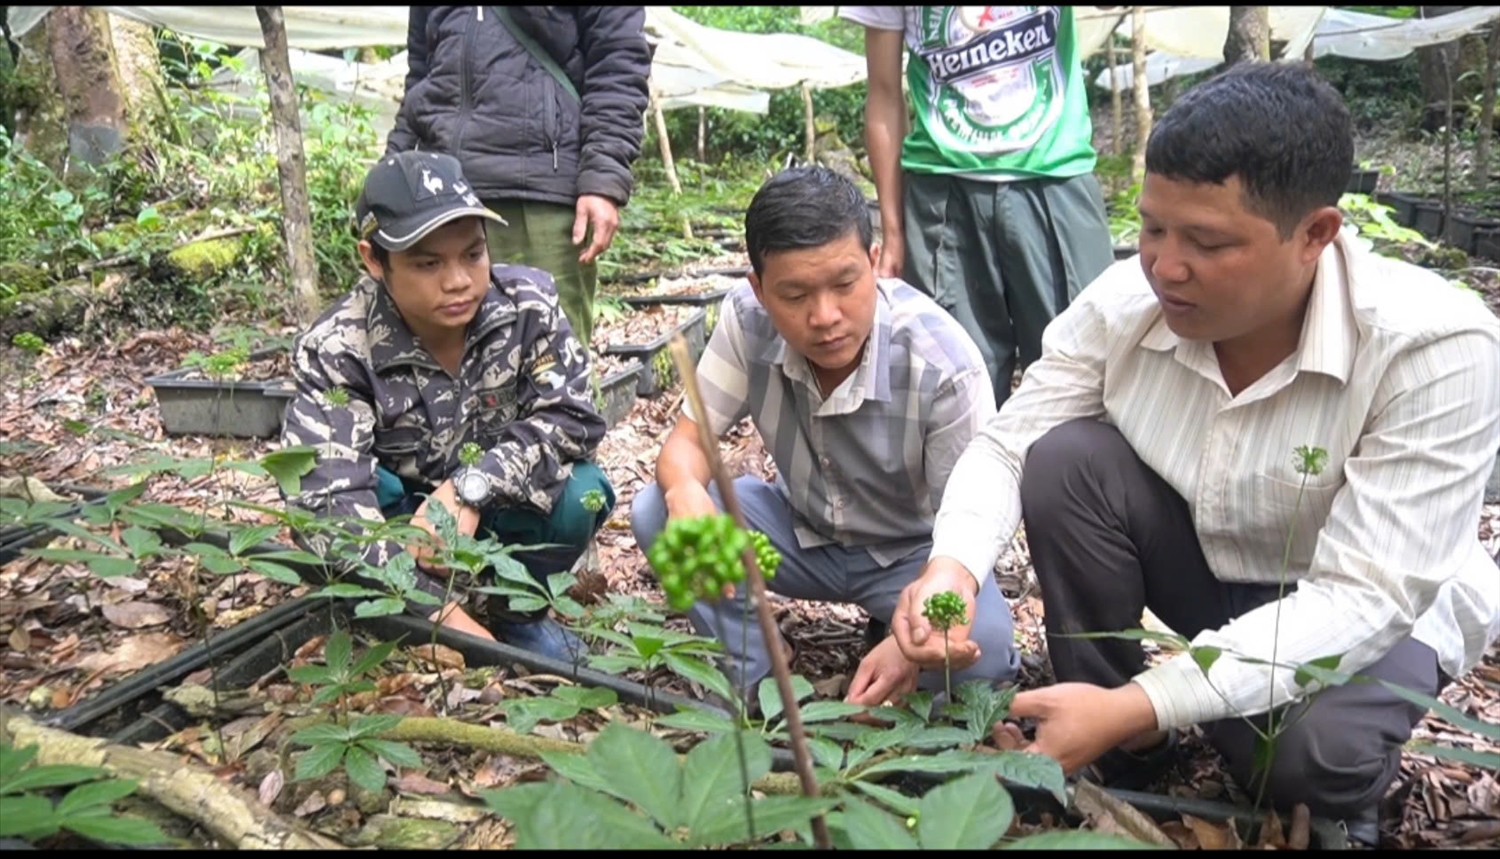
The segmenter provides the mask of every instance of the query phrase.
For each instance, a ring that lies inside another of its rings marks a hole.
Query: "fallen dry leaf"
[[[106,619],[116,626],[132,629],[136,629],[163,624],[170,620],[170,616],[166,609],[155,603],[129,601],[113,605],[103,605],[102,612]]]
[[[393,781],[395,788],[399,791],[412,794],[439,795],[449,793],[451,789],[448,784],[436,781],[416,772],[408,772]]]
[[[69,706],[73,700],[73,692],[66,687],[59,687],[52,692],[49,703],[53,709],[63,709]]]
[[[258,798],[263,805],[270,807],[281,792],[285,784],[285,774],[278,768],[268,772],[261,782],[258,789]]]
[[[411,649],[412,655],[419,661],[442,668],[463,669],[466,665],[462,654],[441,644],[425,644]]]
[[[154,632],[128,637],[114,650],[92,654],[80,661],[77,667],[87,671],[128,672],[162,661],[176,654],[184,645],[184,641],[167,632]]]
[[[31,638],[27,630],[18,626],[13,629],[8,638],[8,642],[11,649],[19,653],[25,653],[30,650],[31,642]]]
[[[432,709],[422,702],[398,695],[382,698],[375,705],[375,712],[391,714],[406,717],[431,717],[435,715]]]
[[[294,816],[299,817],[304,817],[314,813],[326,807],[328,803],[322,793],[318,791],[313,791],[293,812]]]
[[[1240,849],[1243,845],[1232,825],[1213,823],[1188,814],[1181,814],[1182,820],[1191,829],[1201,849],[1210,850]]]

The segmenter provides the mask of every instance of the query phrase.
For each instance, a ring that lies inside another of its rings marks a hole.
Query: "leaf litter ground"
[[[305,591],[249,574],[225,579],[190,569],[182,559],[148,562],[134,575],[104,581],[80,566],[20,558],[0,567],[0,635],[7,643],[0,669],[0,700],[44,714],[82,700],[199,640],[203,623],[221,630]],[[273,441],[164,436],[145,378],[179,365],[186,352],[212,348],[207,336],[172,331],[143,333],[112,346],[64,340],[35,361],[13,350],[0,357],[17,383],[0,392],[0,476],[36,476],[56,491],[69,483],[116,489],[129,484],[127,475],[107,473],[146,454],[254,458],[277,447]],[[286,721],[309,712],[310,689],[290,682],[280,666],[224,705],[229,711],[191,725],[159,744],[187,754],[264,797],[272,806],[337,835],[354,833],[391,804],[417,815],[463,814],[419,799],[473,800],[477,791],[545,777],[546,767],[537,762],[436,745],[424,746],[426,770],[394,773],[383,797],[365,796],[340,773],[310,782],[293,782],[276,769]],[[597,457],[617,492],[617,506],[598,537],[596,569],[582,574],[573,594],[588,605],[607,592],[638,596],[660,607],[663,597],[630,532],[628,514],[632,497],[653,478],[654,456],[682,405],[680,384],[654,399],[641,399],[602,442]],[[360,712],[423,716],[442,713],[475,724],[505,725],[502,701],[548,694],[563,678],[528,676],[522,667],[469,668],[457,652],[402,648],[378,670],[377,689],[350,702]],[[1387,801],[1385,846],[1485,846],[1500,842],[1500,788],[1493,773],[1408,752]],[[812,681],[818,698],[840,699],[866,648],[863,633],[867,617],[859,608],[772,597],[777,624],[797,649],[792,669]],[[279,499],[271,481],[225,470],[190,480],[168,475],[151,480],[146,498],[245,522],[259,521],[254,511],[223,507],[226,496],[273,506]],[[995,570],[1015,614],[1024,688],[1051,682],[1042,629],[1042,608],[1022,533]],[[1222,763],[1197,732],[1188,732],[1181,763],[1152,789],[1167,794],[1245,803],[1244,795],[1223,775]],[[1500,721],[1500,648],[1493,648],[1479,668],[1444,692],[1444,701],[1487,722]],[[648,725],[648,710],[619,705],[536,726],[536,735],[585,742],[612,719]],[[732,473],[774,478],[774,465],[747,421],[732,429],[720,450]],[[1413,736],[1483,751],[1495,747],[1429,713]],[[1189,819],[1163,828],[1184,847],[1228,845],[1227,829]],[[503,821],[465,822],[456,838],[461,847],[504,847],[513,840]],[[1478,532],[1490,552],[1500,551],[1500,505],[1487,505]],[[670,673],[649,678],[657,689],[701,698],[704,690]],[[299,649],[293,665],[320,660],[323,641],[317,638]],[[207,668],[186,679],[183,689],[209,681]],[[1024,831],[1055,825],[1046,819],[1017,825]],[[675,617],[667,626],[688,632],[685,620]]]

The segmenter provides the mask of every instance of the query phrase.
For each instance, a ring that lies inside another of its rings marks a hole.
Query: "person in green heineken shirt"
[[[1071,6],[856,6],[839,8],[839,16],[865,26],[868,79],[866,141],[879,199],[883,240],[878,275],[902,278],[928,294],[959,320],[980,347],[993,381],[997,406],[1007,400],[1018,356],[1023,368],[1040,356],[1043,328],[1113,261],[1101,190],[1092,173],[1096,159]],[[915,119],[908,133],[908,111],[901,80],[903,39],[911,53],[905,75]]]

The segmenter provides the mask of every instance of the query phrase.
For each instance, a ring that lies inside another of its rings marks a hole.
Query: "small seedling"
[[[928,597],[924,604],[923,614],[931,622],[933,627],[943,632],[944,648],[945,689],[951,701],[951,671],[948,634],[951,627],[967,623],[966,607],[962,597],[954,591],[944,591]]]

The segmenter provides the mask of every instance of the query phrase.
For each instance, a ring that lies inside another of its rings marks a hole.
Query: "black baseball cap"
[[[356,218],[359,236],[392,251],[407,250],[436,228],[461,217],[482,217],[508,226],[504,219],[481,204],[464,177],[458,160],[450,155],[438,152],[413,150],[383,157],[369,170],[356,206]]]

